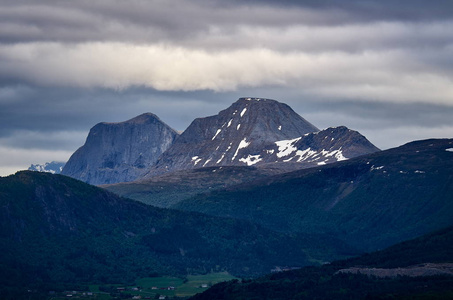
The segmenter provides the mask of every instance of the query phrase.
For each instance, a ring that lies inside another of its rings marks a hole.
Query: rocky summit
[[[91,129],[85,144],[74,153],[61,173],[94,185],[109,184],[134,181],[153,177],[175,171],[196,169],[206,167],[243,166],[270,167],[281,172],[327,164],[378,151],[378,149],[359,133],[343,126],[320,130],[296,113],[287,105],[271,99],[250,97],[239,99],[229,107],[213,116],[195,119],[183,133],[179,135],[155,115],[148,113],[121,123],[99,123]]]
[[[118,123],[100,123],[96,125],[91,129],[84,145],[73,154],[63,169],[62,174],[72,177],[91,184],[107,184],[111,183],[132,181],[147,171],[157,160],[162,153],[170,147],[178,135],[176,131],[171,128],[159,119],[156,115],[149,113],[145,113],[130,120]]]
[[[261,98],[240,98],[228,108],[222,111],[218,115],[195,119],[169,149],[165,152],[146,176],[150,177],[171,171],[178,170],[217,166],[246,166],[285,162],[295,162],[299,164],[285,164],[285,168],[291,169],[318,165],[342,160],[364,154],[378,151],[378,149],[357,132],[344,128],[331,128],[321,131],[292,110],[289,106],[274,100]]]
[[[248,165],[252,165],[258,162],[265,162],[269,163],[276,162],[289,162],[298,163],[299,167],[310,167],[344,160],[358,156],[379,151],[379,149],[372,144],[361,134],[344,126],[332,127],[318,132],[308,133],[300,137],[294,139],[277,141],[268,145],[262,150],[260,154],[254,156],[250,155],[245,159],[241,160]]]

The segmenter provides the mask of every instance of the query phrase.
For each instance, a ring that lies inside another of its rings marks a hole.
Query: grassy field
[[[220,273],[214,273],[203,275],[191,275],[187,276],[187,281],[180,278],[164,277],[144,278],[137,280],[137,286],[140,286],[143,292],[168,296],[172,296],[185,297],[194,295],[203,291],[213,284],[224,281],[235,279],[235,277],[225,272]],[[174,287],[174,290],[163,289],[171,286]]]
[[[140,295],[143,298],[148,297],[155,298],[156,294],[171,297],[188,297],[204,291],[210,286],[219,282],[235,279],[235,277],[226,272],[219,273],[212,273],[204,275],[190,275],[185,279],[173,277],[151,277],[138,279],[135,286],[131,286],[127,287],[123,285],[107,285],[114,290],[119,287],[125,288],[124,293],[130,294],[134,296]],[[96,299],[111,299],[109,295],[100,293],[99,286],[95,285],[90,285],[90,291],[96,294]],[[133,290],[139,286],[140,290]],[[169,289],[169,287],[174,287],[174,289]]]
[[[201,286],[205,285],[210,286],[217,283],[230,280],[235,279],[235,277],[225,272],[223,273],[215,273],[204,275],[191,275],[187,276],[188,281],[182,285],[178,287],[176,291],[176,296],[183,297],[191,296],[198,293],[203,291],[207,288]]]

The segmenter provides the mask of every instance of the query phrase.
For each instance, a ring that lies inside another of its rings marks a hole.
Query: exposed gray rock
[[[266,144],[279,140],[295,138],[310,132],[318,131],[318,129],[294,112],[289,106],[270,99],[258,98],[241,98],[228,108],[222,111],[217,115],[204,118],[197,118],[191,124],[181,135],[173,145],[164,153],[148,176],[164,173],[168,171],[214,166],[246,165],[239,160],[247,153],[260,152]],[[246,144],[248,149],[244,150]]]
[[[156,116],[150,113],[146,113],[124,122],[118,123],[100,123],[96,125],[91,129],[84,145],[73,154],[63,169],[62,174],[96,185],[103,184],[132,181],[141,176],[155,163],[160,155],[171,146],[177,136],[177,132],[164,123]]]
[[[256,156],[251,155],[241,160],[249,165],[258,163],[291,162],[293,166],[300,168],[305,168],[344,160],[362,155],[379,151],[379,149],[372,144],[362,135],[356,131],[351,130],[344,126],[330,128],[314,133],[309,133],[295,139],[278,141],[268,145]]]
[[[270,99],[256,98],[240,98],[237,102],[217,115],[194,120],[171,147],[163,154],[156,164],[145,177],[146,178],[173,171],[216,166],[261,166],[272,163],[285,163],[281,168],[291,170],[325,164],[377,151],[380,151],[360,134],[345,127],[331,128],[321,131],[296,113],[287,105]]]

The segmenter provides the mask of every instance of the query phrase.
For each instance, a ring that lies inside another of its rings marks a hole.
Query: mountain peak
[[[142,174],[157,161],[158,157],[170,146],[179,134],[163,122],[155,115],[151,113],[145,113],[124,122],[112,123],[103,122],[96,125],[91,129],[87,138],[86,143],[73,154],[61,173],[92,184],[104,184],[129,181],[133,181]]]
[[[271,101],[278,102],[278,101],[271,99],[266,98],[252,97],[243,97],[239,98],[236,102],[250,101],[254,101],[258,102],[263,101],[261,102]]]
[[[216,116],[208,117],[209,118],[217,118],[219,122],[215,125],[221,126],[224,133],[235,130],[241,133],[244,137],[249,136],[251,139],[258,138],[262,140],[273,141],[277,138],[294,138],[304,134],[318,131],[320,130],[310,123],[295,112],[287,105],[272,99],[253,97],[242,97],[226,109],[222,111]]]
[[[173,170],[186,169],[213,166],[247,165],[244,161],[247,156],[259,154],[268,144],[281,140],[298,138],[308,133],[318,132],[318,129],[295,112],[287,105],[271,99],[254,97],[241,97],[229,107],[221,111],[216,115],[203,118],[197,118],[192,123],[181,135],[177,140],[162,156],[157,163],[154,170],[151,170],[150,175],[158,174]]]
[[[125,121],[119,122],[101,122],[100,124],[106,125],[125,124],[146,124],[155,121],[162,122],[158,116],[152,113],[148,112],[135,117]]]

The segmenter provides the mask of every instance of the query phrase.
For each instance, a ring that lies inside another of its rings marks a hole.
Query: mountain
[[[164,152],[145,178],[177,170],[184,170],[204,167],[223,166],[240,166],[263,165],[267,163],[284,162],[298,162],[298,165],[287,164],[282,168],[299,168],[328,163],[380,150],[359,134],[344,127],[327,129],[320,132],[317,128],[297,114],[287,105],[270,99],[258,98],[240,98],[228,108],[222,111],[218,115],[195,119],[168,150]]]
[[[33,171],[44,172],[48,172],[54,174],[60,174],[65,164],[65,162],[60,162],[52,161],[51,163],[47,162],[44,164],[32,164],[28,169],[28,170]]]
[[[331,128],[314,133],[306,134],[300,138],[272,143],[262,150],[264,163],[256,166],[217,166],[174,171],[131,182],[119,183],[101,186],[104,188],[119,195],[159,207],[170,207],[197,194],[204,193],[227,187],[260,179],[273,175],[284,173],[294,169],[306,168],[344,160],[348,157],[354,157],[366,153],[379,151],[359,133],[343,127]]]
[[[308,133],[300,137],[294,139],[277,141],[264,148],[258,156],[254,157],[252,161],[247,159],[247,166],[259,161],[264,163],[283,162],[295,162],[301,167],[306,168],[349,159],[358,156],[379,151],[379,149],[369,142],[366,138],[356,131],[351,130],[344,126],[332,127],[318,132]]]
[[[120,182],[132,181],[143,174],[151,166],[155,163],[161,154],[171,146],[178,134],[156,116],[150,113],[146,113],[124,122],[118,123],[100,123],[96,125],[91,129],[84,145],[73,154],[63,169],[62,174],[96,185]]]
[[[213,116],[195,119],[187,129],[179,136],[176,132],[161,121],[155,115],[148,113],[121,123],[99,123],[91,129],[85,144],[73,154],[61,173],[94,185],[119,183],[145,179],[170,172],[208,167],[231,166],[252,166],[265,167],[269,165],[280,172],[326,164],[373,152],[380,151],[359,133],[344,127],[329,128],[321,131],[297,114],[287,105],[274,100],[262,98],[240,98],[228,108]]]
[[[308,255],[325,248],[339,249],[345,253],[353,249],[333,238],[325,237],[321,239],[308,236],[278,233],[246,221],[213,217],[195,213],[175,211],[148,206],[138,202],[119,197],[102,189],[65,176],[38,172],[23,171],[10,176],[0,178],[0,264],[0,299],[21,298],[8,296],[31,288],[42,290],[82,283],[120,283],[133,282],[136,278],[163,275],[181,276],[216,271],[227,271],[235,275],[248,277],[266,273],[277,266],[301,266],[314,263]],[[336,257],[346,256],[337,251]]]
[[[297,114],[288,106],[274,100],[257,98],[241,98],[231,106],[215,116],[196,119],[181,135],[169,149],[165,151],[147,175],[132,182],[111,184],[102,186],[119,195],[127,197],[149,204],[161,207],[169,207],[194,195],[294,170],[327,164],[379,151],[375,146],[359,133],[343,126],[325,129],[320,131]]]
[[[200,195],[179,202],[171,207],[188,211],[196,211],[212,215],[249,220],[272,229],[284,232],[328,233],[364,251],[371,251],[445,227],[453,224],[453,139],[433,139],[414,142],[396,148],[322,166],[282,174]]]
[[[421,237],[395,245],[382,251],[367,254],[353,259],[338,261],[319,267],[307,267],[297,270],[271,274],[264,277],[252,280],[233,281],[220,283],[200,294],[193,296],[192,300],[217,299],[231,300],[240,299],[270,299],[274,300],[289,299],[451,299],[453,295],[453,278],[452,274],[453,266],[453,227],[449,227]],[[367,276],[365,270],[387,272],[396,271],[406,274],[405,276],[390,277],[386,276],[375,277]],[[364,274],[352,274],[343,270],[360,269]],[[426,273],[415,273],[424,268]]]

